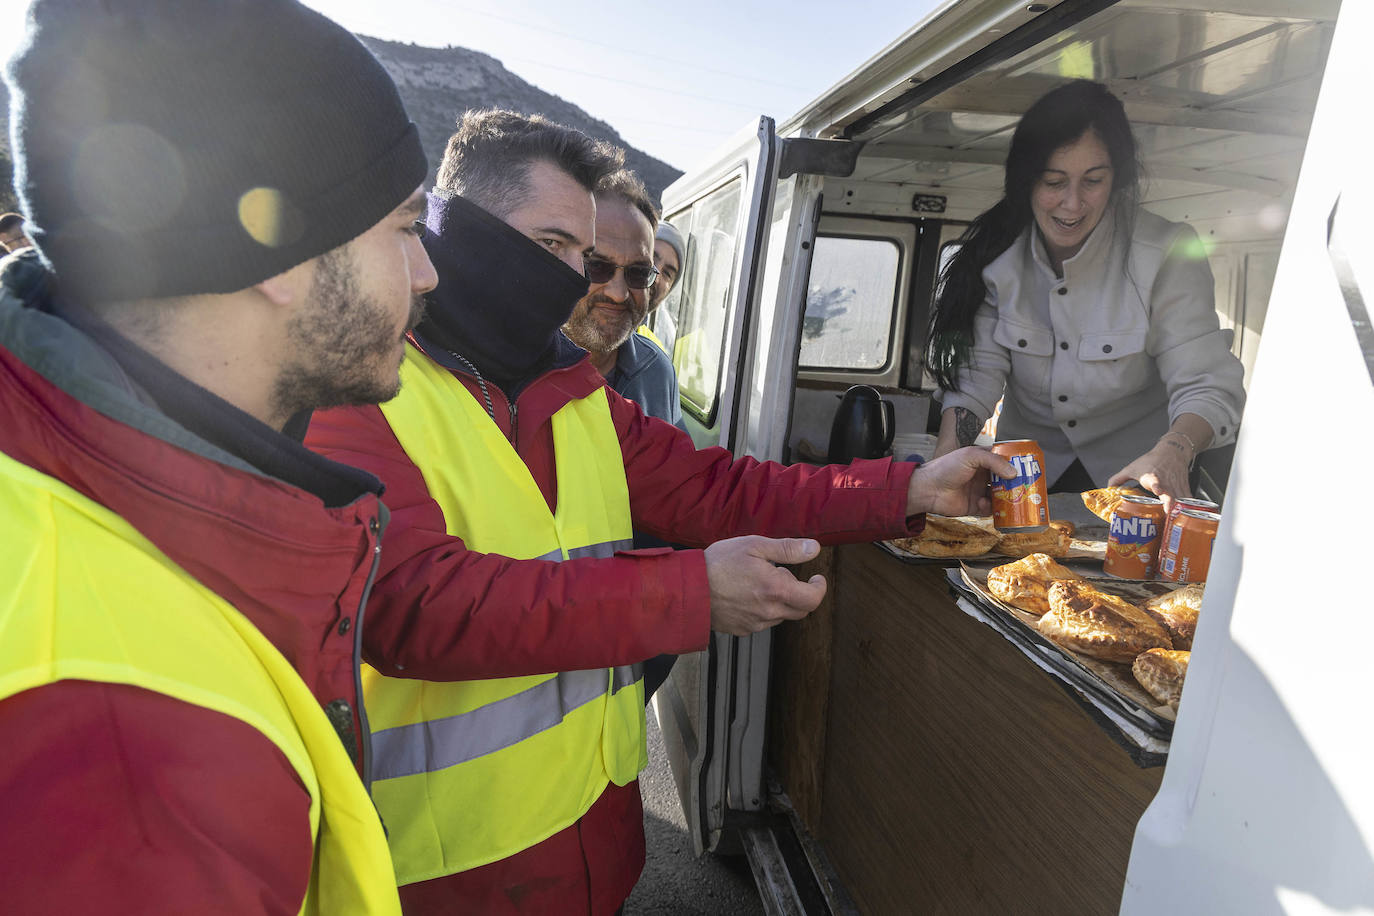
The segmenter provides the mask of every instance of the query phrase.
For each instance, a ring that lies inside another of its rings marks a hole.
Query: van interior
[[[1123,101],[1133,124],[1144,169],[1142,203],[1157,215],[1191,224],[1204,242],[1216,285],[1216,307],[1222,327],[1233,329],[1233,350],[1251,369],[1338,2],[1126,0],[1114,3],[1011,4],[1027,21],[1013,14],[925,65],[905,72],[897,60],[909,44],[913,63],[931,40],[919,29],[776,132],[843,140],[860,144],[851,175],[817,177],[820,208],[803,305],[782,303],[784,310],[800,311],[803,323],[785,460],[824,461],[837,394],[853,384],[873,385],[896,403],[898,435],[932,432],[938,427],[922,356],[938,269],[969,221],[1000,199],[1006,151],[1019,116],[1038,97],[1071,77],[1101,80]],[[664,215],[691,231],[691,262],[663,310],[684,334],[698,324],[712,342],[723,336],[744,200],[738,177],[688,207]],[[700,421],[709,419],[720,374],[709,355],[677,353],[686,410]],[[959,21],[941,30],[947,40],[981,24]],[[1045,35],[1020,51],[1038,32],[1001,45],[1029,25]],[[864,99],[863,92],[886,80],[893,88]],[[774,204],[778,219],[792,196],[779,193]],[[1037,17],[1024,10],[1051,6]]]

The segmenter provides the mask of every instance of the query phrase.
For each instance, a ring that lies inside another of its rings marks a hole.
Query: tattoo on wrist
[[[966,408],[955,407],[955,433],[957,445],[961,447],[972,445],[976,440],[981,428],[981,424],[974,413]]]
[[[1187,450],[1192,456],[1196,456],[1198,449],[1196,445],[1189,436],[1183,433],[1175,430],[1170,430],[1164,434],[1160,441],[1168,443],[1181,451],[1185,451],[1185,446],[1177,440],[1182,439],[1187,446]]]

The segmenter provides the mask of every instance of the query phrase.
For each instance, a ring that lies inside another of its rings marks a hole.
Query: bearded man
[[[358,679],[359,634],[387,516],[376,477],[318,456],[289,434],[317,407],[378,401],[396,395],[405,334],[420,318],[420,298],[437,280],[417,233],[427,164],[417,134],[386,71],[349,32],[292,0],[36,0],[28,12],[28,34],[8,69],[17,187],[30,235],[53,275],[53,293],[34,306],[0,293],[0,515],[7,525],[0,566],[0,884],[7,913],[399,913],[384,831],[360,776],[370,769]]]
[[[621,169],[603,179],[596,189],[596,244],[583,269],[590,283],[588,293],[577,303],[563,329],[568,338],[588,352],[591,363],[614,391],[635,402],[650,416],[658,417],[683,428],[676,375],[667,354],[642,333],[637,333],[650,307],[649,298],[661,275],[654,263],[654,244],[658,215],[641,181],[630,171]]]

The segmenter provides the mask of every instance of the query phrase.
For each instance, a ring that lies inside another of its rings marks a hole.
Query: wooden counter
[[[826,606],[806,621],[780,628],[775,656],[771,753],[773,764],[804,823],[821,842],[851,894],[867,914],[1103,914],[1117,911],[1136,822],[1159,786],[1163,768],[1140,769],[1054,681],[988,628],[955,608],[941,567],[903,565],[869,544],[828,550],[819,562],[834,586]]]

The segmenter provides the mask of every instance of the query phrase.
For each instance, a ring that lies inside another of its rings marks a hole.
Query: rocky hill
[[[380,60],[396,82],[408,110],[417,125],[431,165],[431,183],[457,116],[469,108],[503,107],[529,114],[540,113],[555,121],[575,127],[596,138],[611,141],[627,149],[627,164],[642,178],[656,201],[664,188],[682,173],[671,166],[627,145],[611,126],[594,118],[575,105],[538,88],[508,71],[500,62],[486,54],[458,47],[432,48],[359,36]],[[5,120],[0,131],[0,211],[13,206],[8,179],[8,98],[0,81],[0,116]]]
[[[538,114],[626,148],[628,166],[639,175],[655,198],[682,172],[628,145],[612,127],[559,97],[541,90],[508,71],[498,60],[482,53],[458,47],[432,48],[359,36],[395,79],[410,115],[417,124],[432,167],[436,169],[456,119],[464,110],[488,107],[507,108],[527,114]]]

